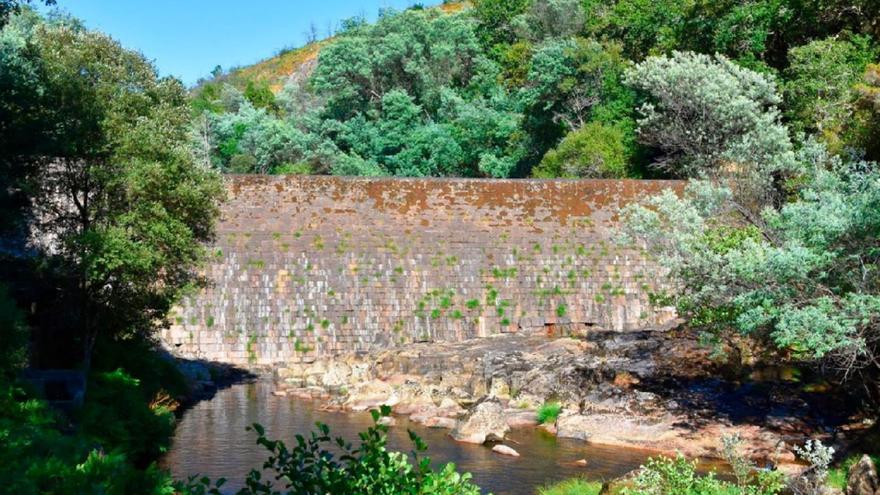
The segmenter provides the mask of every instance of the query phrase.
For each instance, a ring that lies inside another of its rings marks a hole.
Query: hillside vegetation
[[[357,18],[344,20],[333,37],[280,53],[268,60],[205,80],[193,91],[193,107],[198,119],[197,152],[224,172],[423,176],[508,177],[651,177],[688,176],[668,166],[680,156],[683,134],[644,128],[662,97],[648,86],[665,68],[663,60],[695,54],[709,55],[748,87],[741,92],[742,103],[766,113],[766,123],[783,126],[796,138],[791,146],[798,148],[806,135],[813,135],[835,154],[877,158],[878,133],[872,96],[872,63],[877,62],[878,5],[873,2],[766,0],[721,2],[618,0],[478,0],[467,3],[446,3],[436,8],[415,7],[401,12],[384,10],[374,25]],[[737,132],[739,115],[718,111],[711,121],[696,123],[697,114],[689,115],[684,125]],[[697,147],[721,149],[704,128],[692,137]],[[720,104],[730,99],[732,87],[706,86]],[[651,71],[637,70],[642,63],[651,65]],[[720,152],[705,158],[718,161]],[[687,70],[711,70],[708,65]]]

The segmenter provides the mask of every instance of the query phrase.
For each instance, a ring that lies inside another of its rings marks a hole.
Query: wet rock
[[[589,440],[591,435],[589,431],[592,426],[590,419],[586,416],[575,414],[561,416],[556,422],[557,436],[564,438],[573,438],[583,440]]]
[[[880,494],[880,480],[875,465],[869,456],[863,455],[859,462],[851,468],[847,482],[846,495],[876,495]]]
[[[276,390],[272,392],[272,395],[278,397],[285,397],[287,396],[287,392],[284,390]]]
[[[534,427],[538,424],[535,410],[527,409],[513,409],[515,410],[507,409],[505,413],[507,424],[512,428]]]
[[[492,447],[492,451],[502,455],[510,456],[515,457],[519,457],[520,455],[516,450],[506,445],[499,444]]]
[[[456,426],[450,434],[456,441],[467,443],[481,444],[489,440],[502,441],[510,429],[506,421],[501,403],[496,399],[488,398],[476,404]]]
[[[455,419],[446,417],[432,417],[426,419],[423,424],[427,427],[431,428],[454,429],[458,423]]]

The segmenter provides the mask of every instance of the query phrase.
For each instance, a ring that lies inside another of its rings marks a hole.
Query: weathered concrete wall
[[[608,237],[622,205],[667,188],[680,188],[680,183],[657,181],[420,180],[305,177],[232,176],[227,178],[229,191],[207,273],[212,285],[177,308],[173,326],[161,335],[168,348],[184,356],[242,364],[269,364],[341,352],[367,350],[420,340],[455,340],[504,332],[544,330],[546,325],[596,326],[624,331],[658,325],[672,318],[670,309],[651,307],[648,295],[664,282],[656,265],[637,250],[617,247]]]

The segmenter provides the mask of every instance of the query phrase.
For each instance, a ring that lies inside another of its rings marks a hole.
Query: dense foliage
[[[87,363],[100,333],[115,338],[148,337],[184,287],[196,281],[194,268],[202,254],[202,242],[211,238],[221,185],[217,174],[195,160],[189,146],[190,118],[185,90],[177,79],[158,79],[155,68],[138,53],[126,50],[106,35],[86,30],[75,21],[64,18],[46,22],[29,11],[13,18],[0,34],[0,74],[4,74],[0,97],[4,126],[15,131],[2,134],[3,180],[17,196],[18,213],[12,216],[20,225],[7,226],[37,234],[42,261],[39,275],[58,288],[53,317],[77,331],[65,345],[79,345],[81,358]]]
[[[686,176],[719,158],[782,159],[778,147],[794,147],[787,134],[814,133],[834,154],[866,153],[868,158],[877,158],[877,123],[869,64],[877,61],[878,9],[875,2],[760,0],[749,2],[693,2],[686,0],[475,0],[471,7],[448,15],[437,9],[384,10],[374,26],[360,19],[347,20],[332,39],[322,43],[314,66],[305,64],[289,77],[283,90],[273,95],[264,82],[242,81],[237,72],[216,75],[194,89],[193,110],[199,115],[197,147],[221,170],[234,172],[428,176],[545,177],[601,177]]]
[[[5,491],[24,494],[141,493],[175,493],[173,480],[153,463],[167,447],[175,422],[171,410],[185,390],[179,371],[155,352],[153,335],[180,294],[195,282],[204,242],[211,238],[222,186],[217,173],[193,156],[190,143],[191,124],[187,93],[178,80],[157,77],[156,70],[141,54],[125,49],[105,35],[85,29],[78,21],[60,15],[44,18],[15,2],[2,2],[0,13],[16,12],[4,20],[0,34],[0,246],[0,483]],[[88,378],[83,406],[59,413],[17,376],[28,357],[35,368],[75,368]]]

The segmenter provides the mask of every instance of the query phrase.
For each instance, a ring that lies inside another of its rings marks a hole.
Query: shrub
[[[73,434],[62,434],[59,426],[63,425],[45,401],[31,398],[20,388],[0,385],[0,447],[0,484],[5,492],[23,495],[50,494],[88,494],[124,495],[135,493],[174,494],[171,477],[154,465],[135,467],[123,452],[104,453],[104,449],[93,448],[97,440],[80,431]],[[105,418],[104,427],[116,430],[115,418]],[[99,440],[105,449],[114,450],[114,445]]]
[[[534,177],[543,178],[565,177],[570,178],[595,177],[608,178],[623,178],[628,176],[624,134],[614,126],[594,122],[568,134],[556,148],[548,151],[533,173]]]
[[[378,423],[379,418],[390,414],[390,408],[384,405],[380,411],[371,411],[375,424],[360,434],[360,445],[356,447],[340,438],[331,439],[328,426],[319,423],[308,439],[301,435],[296,435],[296,445],[291,448],[281,441],[268,439],[262,426],[254,424],[252,428],[258,435],[257,442],[271,453],[262,470],[272,473],[275,480],[282,480],[284,492],[302,494],[420,494],[479,495],[480,489],[470,481],[470,475],[457,473],[453,464],[447,464],[438,471],[433,470],[429,458],[419,456],[428,448],[416,434],[409,432],[415,449],[411,452],[413,462],[403,453],[388,451],[387,446],[387,427]],[[277,493],[272,481],[263,479],[262,471],[254,469],[248,475],[245,488],[239,493],[248,494]],[[205,479],[202,484],[206,486],[210,483]]]
[[[124,454],[137,465],[145,465],[163,453],[168,447],[174,426],[174,415],[166,408],[161,406],[151,409],[141,387],[141,382],[122,369],[110,372],[96,373],[90,380],[86,403],[81,414],[81,427],[84,432],[115,451]]]
[[[753,481],[747,485],[741,486],[717,479],[714,472],[702,476],[696,472],[696,461],[689,461],[680,454],[674,458],[660,457],[650,459],[638,472],[633,479],[633,487],[624,489],[625,495],[740,495],[744,494],[755,495],[775,495],[781,493],[784,484],[782,475],[774,471],[761,471],[756,474]]]
[[[539,488],[538,495],[600,495],[602,488],[602,483],[597,482],[593,482],[578,478],[574,478],[559,482],[555,484]]]
[[[299,162],[295,163],[285,163],[272,168],[271,174],[276,175],[310,175],[314,174],[314,170],[310,164],[305,162]]]
[[[248,173],[254,173],[257,165],[257,160],[253,155],[247,154],[233,154],[230,159],[227,171],[231,173],[239,173],[243,174]]]
[[[24,365],[26,361],[26,348],[28,333],[23,314],[9,295],[5,286],[0,283],[0,382],[9,374]]]
[[[731,173],[732,168],[724,166],[732,162],[740,167],[740,174],[754,173],[767,181],[773,172],[784,170],[792,166],[792,144],[786,127],[781,124],[777,105],[782,102],[772,79],[739,66],[721,55],[711,56],[686,52],[675,52],[670,56],[651,57],[629,70],[626,75],[627,83],[649,94],[653,101],[640,106],[642,117],[638,122],[640,139],[645,143],[660,149],[667,155],[656,164],[665,168],[674,175],[689,177],[707,174]]]
[[[542,424],[551,423],[555,423],[561,412],[562,408],[561,404],[557,402],[550,402],[542,404],[537,411],[537,421]]]

